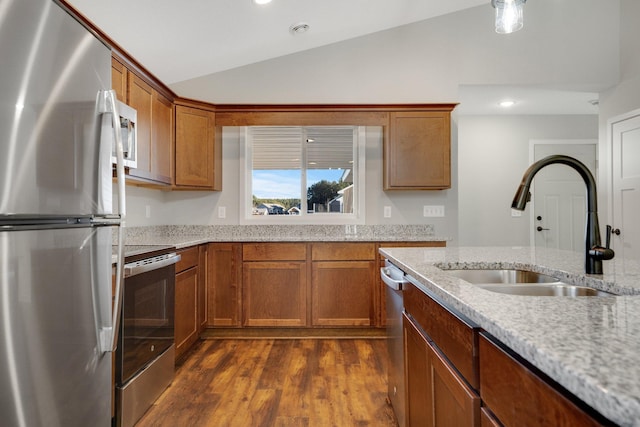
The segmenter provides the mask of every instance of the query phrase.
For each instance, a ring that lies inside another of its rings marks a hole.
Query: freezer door
[[[111,56],[108,48],[52,0],[21,0],[4,3],[0,15],[0,57],[2,61],[2,72],[0,76],[0,222],[3,215],[49,216],[54,215],[72,216],[110,213],[110,206],[101,206],[100,190],[111,182],[110,145],[101,149],[99,143],[103,117],[95,110],[100,90],[111,89]],[[108,182],[100,182],[106,171]]]
[[[111,303],[111,231],[110,227],[82,228],[17,231],[0,231],[0,413],[2,417],[0,424],[10,426],[90,426],[107,427],[111,425],[111,399],[112,353],[100,351],[100,328],[106,322],[110,323]]]

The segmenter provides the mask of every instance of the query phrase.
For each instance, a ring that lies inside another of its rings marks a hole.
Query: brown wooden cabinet
[[[406,383],[407,387],[407,420],[408,426],[480,426],[480,397],[464,380],[440,352],[418,329],[405,314],[403,321],[405,344],[405,364],[407,371]]]
[[[553,386],[525,362],[521,360],[516,356],[508,353],[481,333],[479,342],[480,360],[480,389],[483,402],[504,426],[538,427],[543,426],[594,426],[614,425],[596,414],[591,415],[576,402],[566,391],[562,392],[558,385]]]
[[[241,327],[242,291],[242,243],[209,243],[208,250],[207,309],[207,327]]]
[[[174,329],[175,333],[176,357],[176,361],[198,340],[200,331],[199,310],[199,301],[200,287],[202,286],[200,268],[200,253],[198,245],[178,251],[182,258],[176,265]]]
[[[243,326],[293,326],[300,327],[308,325],[307,316],[307,272],[306,251],[307,245],[303,243],[258,243],[243,245],[243,281],[242,285],[243,305]]]
[[[161,93],[147,81],[129,69],[116,58],[112,58],[112,86],[116,92],[118,99],[135,109],[137,113],[136,129],[137,137],[137,167],[127,169],[127,175],[139,184],[162,185],[169,185],[173,183],[174,171],[174,109],[172,100]]]
[[[480,397],[477,391],[479,387],[478,353],[477,349],[478,329],[466,323],[419,289],[410,283],[404,293],[405,312],[403,322],[405,345],[405,382],[407,389],[408,412],[407,417],[410,426],[434,425],[443,426],[480,426]]]
[[[176,175],[175,184],[178,189],[222,190],[222,146],[221,135],[215,135],[220,130],[215,127],[215,113],[211,110],[190,107],[186,105],[178,104],[175,111],[176,125],[176,137],[175,160]]]
[[[208,258],[209,250],[208,245],[200,245],[183,249],[177,252],[181,255],[181,259],[176,265],[174,329],[175,333],[176,355],[176,361],[197,341],[201,333],[207,324],[207,296],[209,272]]]
[[[125,103],[127,102],[127,81],[128,71],[126,67],[123,63],[119,61],[115,58],[112,58],[112,88],[116,93],[118,100]]]
[[[207,308],[208,302],[207,293],[209,276],[209,268],[208,255],[209,249],[208,245],[204,244],[198,247],[199,253],[199,260],[198,264],[199,272],[198,283],[197,306],[198,335],[207,327]]]
[[[432,111],[399,111],[390,113],[388,131],[383,145],[384,169],[383,173],[384,190],[437,190],[451,188],[451,154],[450,113],[454,106],[445,109]]]
[[[430,386],[431,378],[428,362],[428,347],[427,340],[417,328],[403,315],[404,346],[405,368],[406,374],[405,378],[406,394],[406,419],[407,427],[412,427],[433,425],[431,415],[429,409],[429,404],[432,399]]]
[[[371,326],[375,324],[374,300],[374,289],[376,281],[376,243],[315,243],[311,245],[312,270],[311,274],[312,326]]]
[[[151,130],[152,142],[150,152],[150,176],[152,180],[171,185],[174,181],[174,173],[175,169],[174,162],[175,155],[174,136],[174,107],[172,101],[154,89],[152,101],[152,111]]]

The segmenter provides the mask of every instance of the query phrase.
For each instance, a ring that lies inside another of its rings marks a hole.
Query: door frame
[[[603,153],[606,155],[606,170],[603,174],[604,181],[603,186],[606,190],[606,223],[611,224],[614,219],[614,196],[613,145],[613,138],[614,126],[619,123],[635,117],[640,116],[640,109],[636,109],[613,117],[607,120],[606,139],[607,146]]]
[[[590,139],[533,139],[529,140],[529,164],[535,163],[535,147],[538,145],[595,145],[595,165],[594,178],[598,183],[599,169],[599,161],[598,138],[592,138]],[[535,198],[532,196],[529,209],[529,225],[530,231],[529,236],[530,240],[529,243],[530,247],[535,247],[535,233],[533,225],[535,224]],[[530,191],[533,195],[535,192],[535,181],[533,179]]]

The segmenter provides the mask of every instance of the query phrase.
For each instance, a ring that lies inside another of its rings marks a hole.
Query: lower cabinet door
[[[428,345],[427,341],[424,337],[405,315],[403,320],[405,355],[405,369],[406,399],[407,397],[406,407],[407,411],[406,418],[407,427],[411,427],[432,426],[432,415],[430,409],[431,396],[432,390],[430,386],[431,380],[431,371],[428,364]]]
[[[478,426],[480,422],[480,398],[461,378],[436,348],[429,346],[429,366],[431,373],[431,387],[433,391],[432,401],[433,421],[434,426],[452,427],[463,426]]]
[[[480,425],[480,397],[471,389],[450,364],[405,315],[404,319],[405,355],[407,398],[407,425],[413,427],[424,426],[453,427],[461,427],[465,426],[474,427]]]
[[[307,325],[307,284],[306,263],[302,261],[293,261],[289,262],[243,262],[243,326],[277,326],[286,327]]]
[[[312,326],[370,326],[374,324],[373,288],[375,281],[375,261],[320,261],[312,263]]]
[[[176,353],[176,360],[198,339],[197,301],[198,287],[198,267],[193,267],[177,274],[175,284],[175,313],[174,322]]]

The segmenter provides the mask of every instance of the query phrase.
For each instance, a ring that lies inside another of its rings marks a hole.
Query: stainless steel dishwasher
[[[386,317],[388,360],[388,395],[400,427],[405,427],[405,398],[404,365],[403,326],[402,322],[403,304],[403,297],[402,292],[407,283],[403,272],[387,260],[385,260],[385,267],[381,267],[381,277],[386,286],[386,307],[387,319]]]

